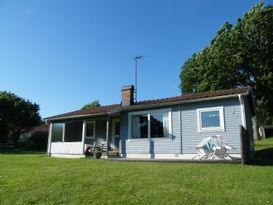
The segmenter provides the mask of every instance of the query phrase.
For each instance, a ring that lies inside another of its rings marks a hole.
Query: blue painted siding
[[[181,138],[179,122],[180,122],[180,114],[179,110],[175,109],[171,109],[171,119],[172,123],[171,131],[172,135],[168,138],[152,138],[151,140],[150,149],[151,147],[150,152],[152,154],[179,154],[181,151]]]
[[[191,154],[196,153],[195,146],[205,137],[213,135],[221,135],[222,137],[227,143],[236,148],[235,150],[230,151],[230,153],[240,153],[240,138],[239,125],[242,124],[240,103],[238,97],[217,100],[183,104],[174,106],[171,108],[172,136],[169,138],[151,138],[151,140],[147,139],[129,139],[128,126],[128,112],[121,113],[121,151],[125,157],[128,154]],[[219,107],[223,105],[225,129],[224,131],[210,132],[198,132],[198,128],[197,109],[215,107]]]
[[[181,153],[181,135],[179,123],[180,121],[180,111],[176,109],[175,109],[171,111],[172,115],[172,118],[171,116],[172,124],[172,133],[171,137],[165,138],[161,138],[141,139],[129,139],[128,126],[128,113],[123,113],[121,116],[121,142],[122,148],[121,150],[123,154],[177,154]]]
[[[125,142],[126,144],[127,154],[149,154],[150,152],[150,141],[149,143],[148,139],[133,139],[129,140],[126,140]]]
[[[121,116],[121,131],[120,135],[121,143],[121,151],[123,155],[130,154],[146,154],[150,153],[150,145],[148,139],[129,139],[128,136],[129,136],[128,129],[128,113],[122,113]]]
[[[181,111],[182,127],[182,154],[192,153],[196,153],[195,146],[205,137],[216,135],[221,135],[222,137],[227,143],[236,148],[235,150],[231,150],[230,153],[240,153],[240,136],[239,127],[242,123],[241,116],[241,112],[239,100],[238,98],[231,98],[233,99],[218,100],[186,104],[180,107]],[[217,107],[219,106],[223,106],[224,110],[225,131],[205,132],[198,132],[198,128],[197,109],[204,108]]]
[[[120,151],[124,156],[127,152],[126,147],[126,141],[128,138],[128,113],[123,113],[125,112],[121,113],[120,120],[120,147],[121,145],[120,150]]]

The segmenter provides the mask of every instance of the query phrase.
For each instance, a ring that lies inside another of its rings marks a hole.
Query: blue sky
[[[133,57],[137,55],[146,56],[139,61],[138,78],[138,100],[160,98],[180,95],[179,84],[179,73],[185,60],[208,44],[226,20],[233,23],[259,1],[245,0],[191,0],[187,1],[177,0],[42,0],[0,0],[0,89],[12,92],[40,105],[40,115],[44,117],[80,109],[84,104],[97,99],[104,105],[120,102],[120,89],[122,85],[134,84],[134,64]],[[264,2],[271,4],[273,0]]]

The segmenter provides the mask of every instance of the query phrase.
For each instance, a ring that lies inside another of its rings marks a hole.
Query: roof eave
[[[102,113],[86,114],[82,115],[78,115],[68,116],[60,117],[44,118],[44,120],[48,122],[62,120],[66,120],[75,119],[87,117],[96,117],[107,116],[108,114],[108,112],[104,112]]]
[[[44,118],[44,120],[48,122],[52,121],[65,120],[76,119],[80,118],[93,117],[97,117],[113,115],[120,113],[123,109],[121,108],[116,108],[118,109],[114,109],[107,112],[96,113],[92,114],[88,114],[76,115],[60,117],[54,117]]]
[[[164,107],[172,105],[177,105],[189,103],[198,102],[206,101],[211,100],[222,99],[233,98],[238,97],[238,94],[231,94],[233,95],[220,96],[210,97],[194,99],[186,100],[182,100],[174,102],[164,103],[157,104],[141,105],[132,105],[127,107],[123,107],[123,110],[127,111],[140,109],[151,108],[160,107]],[[250,93],[248,92],[246,93],[241,93],[242,96],[246,96]]]
[[[206,101],[211,100],[224,99],[238,97],[238,95],[246,96],[250,94],[251,92],[249,88],[246,92],[242,93],[234,93],[236,94],[217,96],[200,98],[185,100],[180,100],[172,102],[148,104],[140,105],[134,105],[126,106],[114,109],[107,112],[105,112],[89,114],[76,115],[60,117],[53,117],[45,118],[43,119],[47,122],[63,120],[67,120],[83,118],[90,117],[97,117],[114,115],[119,113],[123,111],[128,111],[142,109],[154,108],[159,107],[163,107],[177,105],[189,103]]]

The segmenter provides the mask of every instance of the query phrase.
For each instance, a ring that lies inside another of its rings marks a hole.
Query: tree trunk
[[[259,131],[259,127],[257,117],[257,115],[256,115],[252,117],[253,130],[253,134],[254,140],[260,140]]]

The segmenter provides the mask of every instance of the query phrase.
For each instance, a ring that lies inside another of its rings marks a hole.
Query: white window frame
[[[155,110],[151,110],[141,111],[132,112],[128,113],[128,139],[131,140],[143,140],[158,139],[162,139],[171,138],[172,134],[172,120],[171,109],[159,109]],[[157,114],[159,113],[168,113],[169,123],[169,132],[167,137],[155,138],[151,137],[150,119],[151,114]],[[132,116],[136,116],[134,115],[147,115],[148,117],[148,137],[146,138],[132,138],[131,133],[131,120]]]
[[[223,106],[219,106],[221,107],[217,107],[203,108],[197,109],[197,116],[198,132],[203,132],[220,131],[225,131],[224,113],[224,109]],[[219,111],[220,125],[221,126],[213,127],[208,127],[203,128],[202,125],[202,117],[201,119],[202,112],[209,112],[211,111]]]
[[[95,134],[96,132],[95,133],[96,127],[95,125],[96,125],[95,121],[86,121],[85,132],[85,139],[95,139]],[[94,127],[93,132],[93,136],[88,136],[86,135],[87,131],[88,124],[93,124],[93,129]]]

